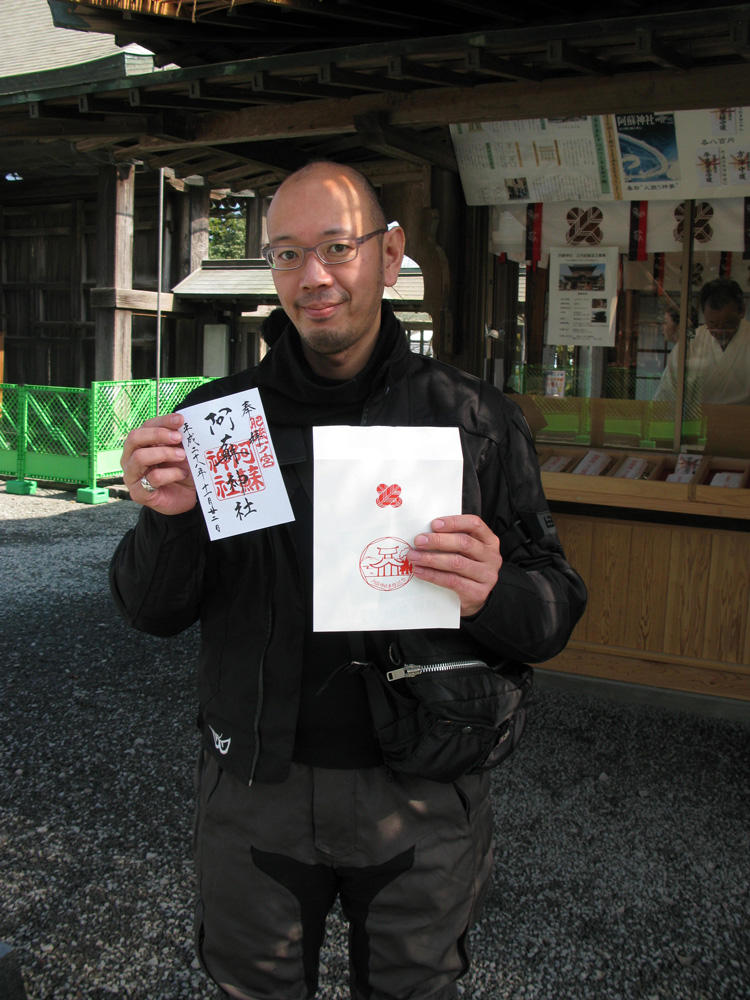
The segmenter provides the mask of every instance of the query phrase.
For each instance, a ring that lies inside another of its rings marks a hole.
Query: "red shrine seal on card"
[[[376,501],[376,505],[381,508],[387,506],[400,507],[403,502],[401,495],[401,487],[397,484],[388,485],[384,483],[380,483],[376,488],[378,495]]]
[[[412,578],[413,568],[407,556],[410,546],[408,542],[393,536],[387,536],[377,539],[367,545],[361,554],[359,560],[359,567],[363,580],[372,588],[383,591],[390,591],[403,587]]]

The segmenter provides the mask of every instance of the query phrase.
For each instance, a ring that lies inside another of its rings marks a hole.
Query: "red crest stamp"
[[[372,588],[383,591],[391,591],[406,585],[413,576],[413,568],[406,555],[410,547],[409,543],[397,537],[387,536],[377,539],[367,545],[360,556],[359,563],[360,572],[365,582]]]
[[[376,488],[378,495],[376,501],[376,505],[382,508],[387,506],[400,507],[403,502],[401,495],[401,487],[397,484],[388,485],[384,483],[380,483]]]

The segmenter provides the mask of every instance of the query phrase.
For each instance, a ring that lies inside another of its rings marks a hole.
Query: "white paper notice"
[[[426,628],[459,628],[461,604],[456,593],[416,578],[406,555],[416,535],[427,530],[435,517],[461,513],[463,459],[458,428],[333,426],[314,428],[314,564],[313,631],[351,631]]]
[[[615,324],[618,288],[618,249],[614,247],[568,247],[551,249],[549,264],[549,311],[546,343],[589,346],[613,346],[615,342]]]
[[[295,520],[273,447],[258,389],[248,390],[183,408],[183,444],[196,486],[198,495],[211,540],[224,538]]]

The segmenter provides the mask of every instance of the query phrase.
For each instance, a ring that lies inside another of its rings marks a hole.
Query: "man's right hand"
[[[180,514],[192,509],[197,501],[196,489],[182,445],[180,430],[184,420],[178,412],[151,419],[129,433],[125,441],[121,462],[124,482],[134,501],[166,515]],[[154,488],[151,492],[142,482],[143,478]]]

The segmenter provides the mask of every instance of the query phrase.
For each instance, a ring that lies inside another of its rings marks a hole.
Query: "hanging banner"
[[[643,261],[647,258],[646,244],[647,234],[648,201],[632,201],[630,205],[630,231],[628,255],[628,260]]]
[[[618,280],[618,247],[603,247],[598,249],[555,248],[550,251],[549,270],[549,312],[545,343],[586,346],[614,346]]]
[[[744,241],[743,218],[743,198],[713,198],[709,200],[700,198],[695,201],[694,236],[694,249],[721,251],[742,251]],[[682,251],[685,223],[685,202],[669,200],[650,202],[646,240],[647,252],[677,252]]]
[[[541,203],[529,203],[526,207],[526,242],[525,255],[526,259],[532,266],[536,266],[540,261],[541,257],[543,207]]]
[[[644,202],[603,202],[587,201],[544,204],[542,216],[540,262],[544,267],[551,248],[557,246],[616,246],[629,256],[635,240],[641,260],[644,253],[682,253],[685,205],[684,201],[649,201],[646,214],[643,210]],[[750,198],[718,198],[710,201],[699,198],[695,205],[694,249],[743,253],[750,252],[750,221]],[[527,243],[527,205],[492,206],[490,238],[492,252],[524,256]],[[634,235],[634,206],[639,206],[637,235]]]

